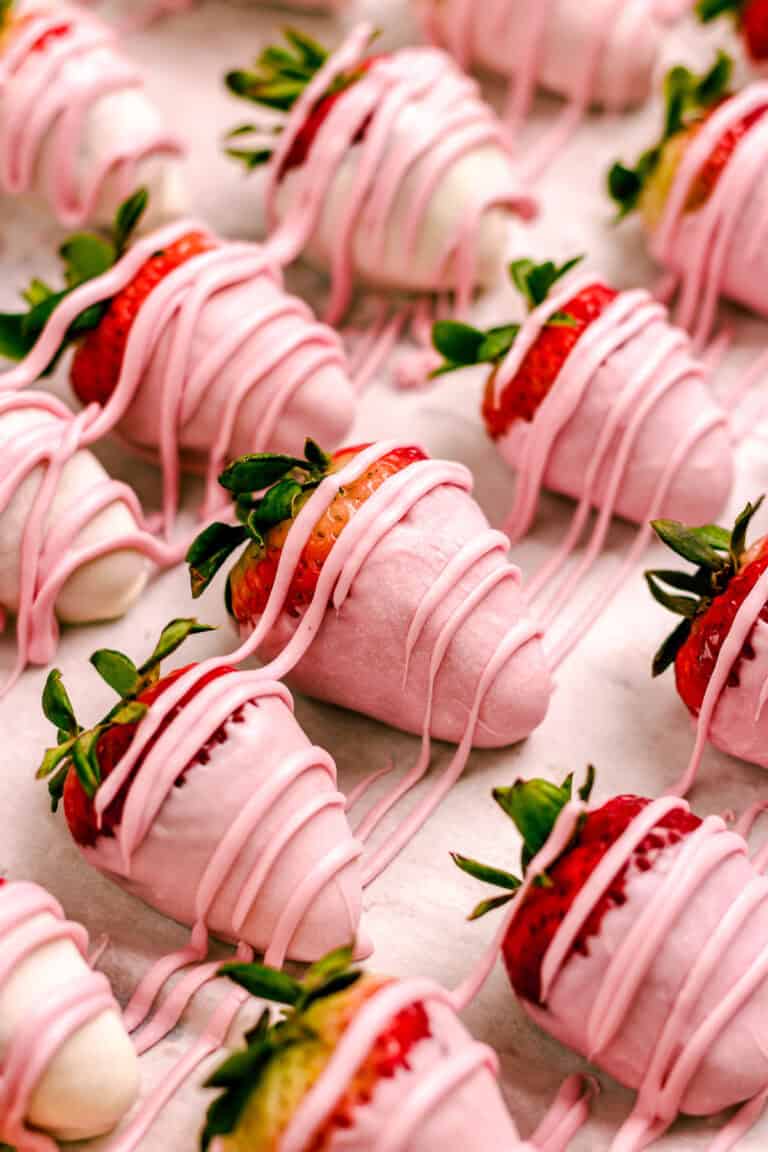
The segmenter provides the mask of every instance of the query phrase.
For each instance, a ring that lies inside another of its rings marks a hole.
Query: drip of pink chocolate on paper
[[[413,260],[435,189],[458,160],[488,145],[504,146],[502,125],[479,97],[475,82],[447,65],[443,55],[428,49],[404,50],[392,56],[379,58],[334,107],[319,131],[303,168],[290,176],[296,179],[296,190],[282,220],[278,200],[285,162],[311,110],[340,76],[356,68],[365,57],[373,34],[370,25],[356,28],[313,78],[287,116],[267,170],[266,211],[271,237],[267,247],[279,263],[293,262],[305,249],[318,225],[341,161],[354,147],[358,166],[348,197],[348,212],[340,222],[338,242],[332,251],[331,294],[325,317],[330,324],[338,324],[349,307],[354,287],[353,252],[356,236],[363,227],[375,251],[383,253],[396,198],[406,178],[418,163],[422,174],[417,195],[413,195],[402,229],[402,258],[405,269]],[[536,209],[532,201],[511,190],[507,195],[479,193],[455,231],[448,236],[435,266],[436,287],[441,287],[452,266],[457,314],[467,311],[476,283],[476,252],[478,235],[486,214],[500,208],[529,219]],[[393,148],[393,126],[404,110],[417,105],[432,128],[428,138],[415,137],[409,147]],[[356,145],[361,126],[373,118],[363,141]]]
[[[640,1152],[664,1133],[675,1120],[709,1042],[720,1034],[763,983],[768,965],[765,949],[750,961],[737,989],[719,1001],[686,1041],[689,1006],[698,1001],[717,968],[718,956],[730,947],[748,922],[750,912],[768,897],[762,873],[768,861],[764,850],[754,858],[754,880],[689,970],[671,1008],[638,1092],[634,1110],[611,1145],[615,1152]],[[717,866],[731,857],[748,853],[745,840],[717,817],[709,817],[686,839],[674,865],[659,879],[660,889],[611,959],[605,978],[586,1024],[586,1047],[594,1061],[622,1031],[650,963],[669,933],[674,931],[679,908],[685,906]],[[542,1001],[546,1003],[581,929],[617,874],[626,868],[636,847],[669,812],[689,809],[684,800],[672,796],[653,801],[638,814],[590,875],[555,934],[542,961]],[[570,802],[561,812],[551,836],[527,868],[524,881],[485,954],[453,994],[453,1005],[459,1013],[478,996],[491,974],[519,910],[535,881],[565,852],[588,805]],[[758,1120],[768,1098],[768,1088],[740,1107],[710,1147],[710,1152],[727,1152]],[[525,1003],[525,1011],[546,1031],[548,1009]]]
[[[57,1152],[58,1144],[43,1132],[29,1130],[25,1122],[33,1095],[45,1072],[64,1045],[86,1025],[108,1011],[120,1012],[107,979],[88,966],[81,980],[51,995],[25,1024],[10,1036],[0,1072],[0,1139],[23,1152]],[[18,882],[0,886],[0,937],[13,945],[6,964],[0,970],[0,986],[36,950],[61,940],[70,940],[87,962],[88,935],[81,926],[66,920],[62,908],[47,892],[33,884]]]
[[[0,144],[0,190],[15,197],[31,191],[44,149],[50,147],[50,162],[45,165],[45,194],[58,219],[67,226],[80,227],[93,215],[107,180],[118,178],[118,202],[135,189],[141,163],[154,157],[177,157],[185,151],[178,138],[168,133],[155,132],[139,145],[127,146],[118,138],[106,159],[88,175],[78,171],[83,151],[84,124],[92,108],[106,95],[141,87],[141,79],[133,67],[115,50],[113,65],[97,79],[78,86],[66,78],[69,70],[87,61],[89,55],[114,50],[114,36],[107,27],[82,10],[63,6],[55,12],[48,12],[42,0],[39,9],[28,9],[0,59],[0,93],[3,103],[3,129]],[[37,44],[65,26],[67,32],[48,44],[44,54],[35,53]]]

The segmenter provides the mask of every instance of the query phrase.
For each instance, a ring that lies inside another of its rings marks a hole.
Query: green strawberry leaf
[[[97,753],[97,744],[103,730],[100,726],[82,734],[74,743],[71,750],[71,759],[83,790],[90,799],[94,797],[101,783],[101,773]]]
[[[212,523],[192,543],[186,557],[190,570],[191,589],[193,598],[197,599],[207,588],[230,555],[248,539],[248,533],[243,526]]]
[[[149,201],[149,193],[147,187],[141,187],[119,207],[116,217],[113,232],[113,246],[118,259],[124,254],[130,244],[141,221],[147,209]]]
[[[722,569],[730,562],[708,542],[712,539],[708,525],[703,535],[700,529],[688,527],[677,521],[662,519],[652,521],[652,526],[658,537],[676,553],[690,562],[715,571]]]
[[[120,697],[128,697],[134,694],[138,687],[140,680],[139,672],[136,666],[130,658],[117,651],[106,649],[95,651],[90,658],[90,662],[105,682],[116,691]]]
[[[332,456],[324,451],[313,439],[307,438],[304,446],[305,458],[311,467],[322,472],[326,471],[329,467],[332,461]]]
[[[681,620],[675,629],[664,641],[654,656],[652,667],[652,676],[657,677],[673,664],[678,653],[690,636],[691,630],[691,620],[686,618]]]
[[[81,730],[76,720],[71,701],[62,681],[62,675],[59,669],[53,669],[49,674],[46,680],[42,696],[42,707],[45,717],[61,732],[65,732],[68,736],[80,734]]]
[[[304,491],[304,486],[293,479],[285,479],[277,482],[273,487],[269,488],[257,505],[249,514],[247,526],[252,535],[261,536],[261,530],[272,526],[292,517],[295,513],[296,506]]]
[[[530,310],[535,309],[546,300],[553,286],[570,271],[583,261],[584,256],[580,255],[569,260],[559,266],[550,260],[538,265],[532,259],[521,259],[509,264],[509,273],[514,284],[526,301]]]
[[[700,599],[687,596],[679,596],[667,591],[660,582],[660,572],[645,571],[644,575],[646,582],[652,595],[657,602],[670,611],[691,621],[699,613],[701,604]]]
[[[202,624],[195,618],[180,618],[172,621],[164,628],[158,641],[150,657],[139,668],[139,672],[142,676],[146,675],[181,646],[189,636],[203,633],[215,630],[213,626]]]
[[[65,279],[69,289],[73,289],[92,279],[101,276],[114,266],[117,256],[115,244],[95,234],[83,232],[71,237],[61,245],[59,252],[64,265]]]
[[[219,484],[227,490],[236,494],[260,492],[284,477],[294,469],[305,467],[305,461],[290,456],[264,453],[242,456],[230,464],[219,477]]]
[[[562,810],[573,797],[573,773],[559,786],[544,779],[518,780],[511,787],[494,789],[492,795],[501,808],[513,821],[523,838],[522,862],[524,871],[547,842]]]
[[[36,773],[36,779],[45,779],[52,775],[64,759],[69,759],[72,747],[78,738],[78,735],[73,735],[69,739],[46,751],[42,761]]]
[[[447,360],[456,365],[467,366],[477,364],[479,351],[486,337],[485,332],[466,324],[455,321],[439,321],[433,326],[432,339],[435,349]]]
[[[220,975],[227,976],[252,995],[258,998],[286,1005],[294,1005],[301,1000],[303,990],[301,984],[286,973],[259,964],[232,963],[223,965],[219,970]]]
[[[750,501],[740,513],[736,521],[727,546],[735,569],[740,566],[743,555],[746,550],[746,539],[751,521],[763,504],[765,498],[763,494],[753,505]]]
[[[509,904],[515,897],[515,893],[510,893],[488,899],[481,902],[475,907],[468,917],[468,921],[473,922],[483,917],[489,913]]]
[[[474,878],[486,883],[509,890],[515,891],[521,886],[522,882],[519,878],[499,868],[485,865],[457,853],[450,853],[454,863],[464,872]]]
[[[708,23],[727,13],[738,14],[744,9],[746,0],[698,0],[695,11],[698,17],[702,23]]]

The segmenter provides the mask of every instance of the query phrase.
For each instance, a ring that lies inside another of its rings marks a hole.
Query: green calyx
[[[243,456],[229,465],[219,477],[219,482],[232,496],[238,524],[233,525],[216,522],[208,526],[193,542],[187,554],[193,598],[199,598],[231,554],[247,542],[263,547],[265,534],[274,526],[296,515],[307,496],[328,473],[332,458],[321,450],[315,442],[308,438],[305,444],[305,459],[273,454],[255,454]]]
[[[521,863],[524,876],[531,862],[549,840],[561,812],[573,799],[574,776],[572,772],[560,786],[543,779],[518,780],[511,787],[495,789],[492,794],[494,799],[513,822],[523,838]],[[460,869],[474,878],[505,890],[504,894],[479,903],[470,916],[469,920],[475,920],[513,900],[523,882],[520,878],[501,869],[485,865],[454,852],[451,857]],[[595,768],[589,765],[584,783],[577,793],[578,798],[585,803],[589,801],[595,780]],[[551,882],[543,872],[536,880],[537,885],[545,886]]]
[[[696,566],[695,571],[651,570],[645,572],[645,578],[652,596],[664,607],[683,618],[655,654],[652,667],[653,677],[660,675],[670,666],[689,637],[694,619],[707,611],[714,599],[725,591],[731,579],[741,568],[746,550],[746,538],[750,523],[765,499],[762,495],[754,504],[748,503],[739,515],[731,532],[715,524],[690,528],[676,521],[658,520],[651,523],[658,537],[679,556]]]
[[[57,810],[70,768],[74,767],[86,795],[93,798],[101,782],[101,772],[97,752],[98,740],[106,730],[115,726],[137,724],[149,707],[138,698],[159,679],[161,663],[182,645],[188,636],[212,630],[210,626],[201,624],[196,619],[175,619],[165,627],[149,659],[137,667],[127,655],[110,649],[97,650],[89,660],[104,681],[118,694],[119,700],[100,722],[86,731],[77,721],[71,701],[63,682],[60,670],[54,669],[48,675],[42,695],[42,707],[45,717],[57,728],[57,745],[47,750],[37,772],[37,779],[47,779],[53,812]]]
[[[111,235],[107,237],[91,232],[77,233],[64,242],[58,251],[64,267],[65,288],[57,290],[36,277],[22,295],[28,306],[25,312],[0,314],[0,356],[13,361],[21,361],[31,352],[54,311],[73,291],[89,281],[105,274],[122,258],[148,205],[148,191],[143,187],[122,204],[117,213]],[[99,325],[109,306],[106,301],[86,309],[70,326],[60,347],[46,370],[46,375],[52,371],[65,349]]]
[[[702,23],[709,23],[724,15],[728,14],[740,17],[746,7],[747,0],[698,0],[695,11],[697,16]]]
[[[643,190],[661,161],[664,149],[670,139],[694,126],[706,112],[722,101],[729,93],[734,63],[729,55],[721,51],[710,69],[700,77],[684,66],[676,66],[667,73],[664,82],[665,115],[662,135],[655,145],[641,154],[633,169],[617,161],[609,171],[607,181],[609,194],[618,207],[618,219],[622,219],[636,209]]]
[[[252,70],[233,70],[225,76],[226,87],[236,96],[275,111],[287,112],[291,109],[328,58],[328,51],[321,45],[296,28],[285,28],[285,45],[268,45],[257,59]],[[242,162],[251,170],[269,161],[273,148],[267,147],[251,150],[235,146],[228,147],[227,155]],[[231,131],[228,136],[229,141],[257,133],[262,137],[266,132],[262,125],[244,124]],[[350,81],[339,80],[328,96],[343,89]],[[270,128],[266,130],[279,136],[279,129]]]
[[[0,0],[0,31],[8,24],[9,24],[13,13],[14,0]],[[0,1149],[2,1149],[3,1145],[0,1145]]]
[[[232,1055],[209,1077],[205,1087],[222,1090],[209,1108],[201,1142],[203,1152],[207,1150],[216,1137],[228,1135],[235,1131],[252,1094],[257,1091],[269,1066],[289,1048],[320,1039],[305,1016],[314,1003],[345,992],[362,978],[362,972],[352,967],[352,948],[344,948],[330,954],[309,969],[301,983],[281,971],[254,964],[232,964],[223,966],[220,971],[253,996],[288,1006],[276,1023],[271,1023],[269,1010],[265,1010],[256,1026],[245,1037],[245,1047]]]
[[[430,374],[434,378],[471,366],[485,364],[497,365],[508,355],[519,334],[521,325],[513,324],[482,330],[458,321],[439,321],[433,326],[432,337],[433,345],[443,358],[443,363]],[[509,274],[515,286],[525,299],[528,307],[531,311],[544,302],[555,283],[580,263],[584,257],[580,255],[559,266],[550,260],[538,265],[531,259],[522,259],[509,264]],[[547,322],[547,327],[574,327],[575,319],[565,312],[556,312]]]

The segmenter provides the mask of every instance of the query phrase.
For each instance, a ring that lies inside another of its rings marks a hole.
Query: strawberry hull
[[[375,546],[362,565],[340,610],[327,609],[320,630],[289,678],[298,690],[415,733],[423,731],[428,694],[430,662],[441,628],[491,572],[510,567],[500,549],[481,556],[451,588],[428,619],[411,653],[407,682],[404,687],[408,633],[420,606],[442,572],[461,550],[488,533],[487,520],[468,493],[446,483],[421,497]],[[519,581],[510,575],[484,597],[453,634],[435,680],[430,731],[433,737],[459,743],[467,728],[471,709],[482,677],[502,638],[519,624],[525,624],[526,608]],[[478,747],[500,747],[524,738],[545,718],[552,687],[539,637],[533,634],[512,653],[484,694],[473,742]],[[281,652],[297,627],[298,621],[284,613],[259,650],[267,660]]]
[[[689,346],[677,350],[664,361],[664,372],[679,368],[680,379],[667,388],[640,423],[636,424],[638,401],[621,414],[591,490],[592,504],[603,506],[620,447],[630,431],[633,439],[612,509],[618,516],[643,525],[651,514],[682,520],[687,523],[703,523],[715,520],[726,501],[733,481],[733,452],[727,427],[722,420],[695,442],[678,467],[659,508],[651,509],[654,495],[685,431],[711,416],[716,421],[720,412],[700,375]],[[574,412],[563,425],[552,446],[543,480],[545,487],[578,500],[585,494],[585,481],[607,422],[616,409],[618,393],[631,379],[637,379],[671,331],[665,320],[656,320],[614,350],[592,375]],[[515,471],[523,466],[531,443],[559,410],[558,380],[530,424],[518,419],[497,443],[500,454]],[[653,381],[639,395],[647,395]]]
[[[541,9],[523,0],[488,0],[469,22],[466,18],[467,5],[464,0],[421,0],[432,35],[460,59],[501,75],[516,78],[531,67],[529,43],[538,26],[544,28],[536,66],[539,86],[570,98],[579,98],[584,85],[585,64],[600,40],[600,53],[591,75],[591,102],[615,112],[644,102],[650,94],[654,71],[659,58],[665,23],[643,5],[615,4],[616,17],[574,0],[555,0]]]
[[[361,909],[361,889],[357,855],[341,802],[337,800],[327,755],[310,746],[276,685],[267,685],[268,690],[224,724],[225,739],[210,739],[210,723],[201,720],[199,752],[178,786],[172,786],[142,841],[134,848],[127,868],[123,858],[120,826],[114,838],[104,837],[82,851],[87,861],[157,910],[189,927],[199,922],[202,883],[214,856],[231,837],[238,817],[283,779],[283,786],[254,818],[247,840],[240,845],[230,866],[214,885],[212,902],[203,919],[213,934],[227,940],[243,940],[260,952],[268,952],[278,932],[289,932],[288,953],[295,960],[312,961],[355,940]],[[349,848],[349,861],[330,874],[297,918],[292,930],[283,917],[302,882],[316,873],[334,851]],[[151,776],[160,769],[157,761],[143,763],[129,792],[125,813],[141,811],[152,796]],[[275,852],[273,864],[237,914],[238,905],[269,852]],[[294,816],[307,809],[307,818],[284,840]],[[293,776],[290,767],[301,760],[307,768]],[[319,808],[310,818],[309,810],[317,801]]]
[[[755,886],[756,874],[742,844],[742,851],[719,862],[693,891],[663,937],[614,1039],[604,1048],[590,1052],[587,1023],[599,992],[604,989],[609,966],[660,890],[680,855],[683,845],[667,847],[649,872],[632,868],[626,884],[626,903],[605,913],[599,935],[590,939],[588,956],[572,954],[557,975],[543,1009],[524,1003],[525,1010],[548,1032],[591,1059],[628,1087],[640,1090],[668,1022],[679,1005],[680,992],[696,958],[701,958],[750,886]],[[768,1061],[762,1041],[764,1016],[768,1008],[768,991],[763,980],[734,1017],[710,1039],[675,1111],[696,1115],[711,1115],[757,1095],[768,1081]],[[768,936],[768,909],[763,901],[753,908],[737,935],[718,951],[717,962],[691,1012],[676,1052],[689,1042],[700,1025],[715,1011],[763,950]],[[623,974],[627,983],[632,978],[629,963]]]

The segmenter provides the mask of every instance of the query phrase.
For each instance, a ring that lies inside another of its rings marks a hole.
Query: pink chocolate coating
[[[692,213],[685,210],[695,179],[725,133],[749,114],[768,106],[768,84],[755,83],[717,108],[688,144],[678,169],[665,206],[664,215],[650,242],[656,260],[681,278],[678,312],[679,323],[693,332],[699,342],[706,340],[714,322],[718,300],[723,295],[761,314],[768,315],[768,280],[764,255],[768,233],[768,186],[765,179],[765,161],[768,150],[768,117],[760,118],[738,143],[706,203]]]
[[[529,529],[542,487],[549,488],[643,525],[652,514],[692,523],[712,522],[718,516],[730,492],[733,476],[733,453],[726,416],[706,388],[703,366],[694,357],[688,336],[668,323],[665,310],[643,291],[622,292],[588,328],[565,361],[557,379],[531,423],[516,421],[498,442],[500,454],[520,475],[515,505],[507,525],[513,539]],[[515,344],[499,371],[495,387],[500,394],[513,379],[548,318],[597,278],[585,274],[569,280],[528,317]]]
[[[344,799],[335,787],[335,766],[323,749],[312,747],[293,717],[288,691],[257,673],[229,673],[206,684],[178,715],[172,715],[177,702],[207,670],[205,663],[194,668],[156,700],[115,772],[102,784],[95,801],[101,813],[129,779],[123,817],[114,837],[102,837],[82,851],[88,861],[151,905],[180,922],[230,940],[242,941],[280,965],[288,957],[310,962],[355,940],[360,915],[361,889],[357,860],[363,848],[353,840],[344,813]],[[145,755],[133,780],[129,776],[153,731],[169,716],[168,725],[155,745]],[[227,740],[219,744],[210,739],[223,724]],[[179,787],[174,783],[191,762]],[[242,722],[233,718],[242,707]]]
[[[514,215],[529,217],[535,210],[533,203],[516,192],[514,172],[505,156],[502,124],[479,96],[476,84],[458,71],[448,57],[434,49],[412,48],[378,59],[335,105],[317,134],[304,165],[284,175],[284,164],[314,105],[339,76],[355,69],[370,53],[371,28],[363,26],[355,30],[310,83],[289,114],[268,169],[267,214],[273,233],[269,247],[285,261],[306,252],[331,266],[332,288],[326,317],[334,324],[345,314],[357,278],[380,285],[420,291],[455,290],[459,311],[468,306],[474,287],[496,276],[503,254],[505,226]],[[362,142],[355,143],[362,127],[367,124]]]
[[[79,226],[88,221],[109,222],[119,204],[141,183],[146,183],[155,191],[155,210],[157,217],[178,211],[178,197],[171,183],[179,178],[175,168],[182,147],[177,138],[164,130],[154,109],[140,92],[142,79],[116,46],[112,31],[78,6],[43,1],[22,7],[23,24],[13,32],[0,61],[0,187],[6,194],[21,195],[38,189],[59,220],[67,226]],[[66,35],[50,38],[43,49],[36,48],[41,39],[65,23],[70,27]]]

